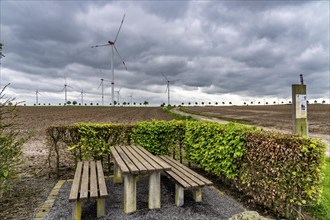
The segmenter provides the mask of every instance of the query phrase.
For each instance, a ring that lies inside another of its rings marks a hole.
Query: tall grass
[[[322,185],[323,185],[323,191],[321,197],[320,203],[318,204],[312,204],[308,209],[308,210],[310,214],[318,219],[323,220],[330,220],[330,158],[328,157],[327,157],[325,162],[325,166],[323,169],[323,173],[324,177]]]

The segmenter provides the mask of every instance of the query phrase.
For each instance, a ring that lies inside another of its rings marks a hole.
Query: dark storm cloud
[[[116,90],[122,86],[124,93],[134,92],[138,96],[156,103],[167,97],[164,93],[166,82],[162,76],[161,71],[171,80],[181,79],[171,87],[182,92],[177,97],[194,97],[194,91],[203,91],[202,98],[212,95],[235,94],[246,97],[280,96],[289,98],[291,84],[299,82],[299,74],[304,74],[311,96],[318,97],[327,97],[329,88],[329,3],[320,1],[177,1],[111,2],[101,1],[19,1],[1,2],[1,40],[5,44],[4,51],[6,58],[2,60],[3,80],[11,81],[14,87],[28,90],[38,84],[40,88],[55,93],[59,97],[64,84],[64,73],[74,89],[72,97],[76,97],[82,89],[87,90],[93,95],[99,95],[100,91],[97,87],[101,78],[111,80],[110,60],[112,47],[103,47],[91,49],[91,45],[104,44],[109,40],[114,40],[123,15],[126,17],[116,44],[121,55],[125,60],[129,71],[126,71],[119,56],[115,52],[114,61]],[[107,84],[108,97],[110,90]]]

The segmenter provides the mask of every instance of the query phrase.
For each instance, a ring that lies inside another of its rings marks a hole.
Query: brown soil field
[[[208,106],[184,107],[184,110],[188,113],[198,114],[206,116],[209,116],[221,119],[236,120],[241,123],[245,123],[265,127],[267,127],[278,130],[292,132],[292,105],[265,105],[263,106]],[[311,104],[307,106],[308,127],[310,133],[330,135],[330,104]]]
[[[20,106],[18,109],[18,115],[13,121],[17,126],[23,136],[30,136],[29,140],[23,145],[23,162],[18,171],[19,174],[17,179],[13,181],[13,188],[5,193],[0,200],[0,219],[31,219],[35,213],[37,208],[45,201],[52,188],[55,184],[56,180],[48,177],[48,167],[47,162],[48,148],[46,138],[46,129],[51,126],[60,125],[67,125],[78,122],[119,123],[125,123],[130,124],[145,120],[149,121],[153,119],[162,120],[169,120],[174,119],[158,107],[99,107],[57,106],[36,106],[32,107],[26,106]]]

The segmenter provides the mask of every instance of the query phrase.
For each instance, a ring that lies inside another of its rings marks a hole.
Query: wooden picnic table
[[[136,211],[136,183],[138,176],[143,175],[149,175],[149,193],[148,198],[149,200],[148,205],[149,209],[160,208],[160,172],[165,171],[171,170],[171,166],[166,163],[143,148],[138,146],[130,146],[128,147],[122,146],[111,147],[112,158],[114,162],[114,176],[113,181],[116,183],[121,183],[124,179],[124,213],[130,213]]]

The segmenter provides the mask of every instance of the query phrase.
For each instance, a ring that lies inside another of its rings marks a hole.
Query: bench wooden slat
[[[136,151],[134,146],[133,148],[131,147],[127,147],[128,150],[145,166],[147,170],[153,170],[154,168],[149,162],[145,160],[145,158],[140,155],[140,151]]]
[[[79,189],[81,176],[82,170],[82,162],[78,162],[74,177],[74,181],[73,181],[70,193],[69,200],[70,202],[75,201],[78,199],[79,193]]]
[[[139,170],[141,174],[143,173],[147,173],[148,170],[138,159],[139,154],[138,156],[135,152],[135,154],[130,153],[132,152],[128,150],[127,147],[122,146],[121,148],[125,153],[131,160],[134,164]]]
[[[97,183],[96,170],[95,161],[90,161],[90,198],[94,198],[98,197],[98,190]]]
[[[97,172],[99,187],[99,193],[101,198],[103,197],[107,197],[108,195],[107,189],[106,187],[104,175],[102,166],[101,161],[97,161],[96,163],[97,167]]]
[[[84,161],[83,167],[83,171],[80,193],[80,199],[87,199],[88,197],[88,191],[89,175],[89,161]]]
[[[118,150],[114,147],[111,147],[111,151],[113,159],[115,160],[117,164],[120,168],[123,174],[126,174],[130,172],[124,161],[122,159],[117,151]]]
[[[167,174],[182,186],[182,187],[187,188],[191,188],[193,187],[180,176],[175,173],[176,172],[170,171],[166,171]]]
[[[170,157],[167,157],[165,156],[161,158],[164,160],[172,166],[172,171],[178,174],[180,174],[184,176],[187,182],[191,183],[192,186],[204,186],[205,184],[204,182],[200,180],[190,173],[188,172],[179,165],[177,161],[173,160],[172,161]]]
[[[159,171],[164,169],[149,156],[152,153],[150,153],[143,148],[141,147],[136,147],[136,151],[140,154],[143,159],[144,157],[144,160],[152,166],[154,167],[153,171]]]
[[[171,165],[172,168],[170,173],[166,172],[167,173],[171,176],[172,176],[171,172],[172,174],[173,173],[180,178],[179,179],[174,176],[173,177],[176,181],[180,183],[180,179],[186,181],[184,182],[188,183],[188,186],[185,186],[181,185],[185,188],[191,188],[198,187],[203,185],[202,183],[198,183],[192,180],[191,179],[188,175],[187,177],[187,173],[183,172],[183,170],[178,168],[175,164],[171,163],[171,161],[167,161],[167,158],[165,157],[159,157],[161,158],[170,165]]]
[[[119,147],[114,147],[116,148],[118,153],[125,163],[129,169],[131,174],[138,174],[139,172],[139,170],[135,165],[130,159],[131,158],[128,158],[124,151],[118,146]]]
[[[180,163],[174,159],[168,156],[164,156],[166,157],[171,161],[177,164],[180,168],[184,170],[198,179],[203,182],[204,182],[204,185],[213,185],[213,183],[209,180],[200,175],[187,167],[184,165]]]

